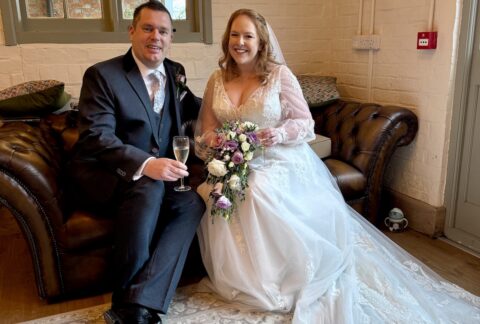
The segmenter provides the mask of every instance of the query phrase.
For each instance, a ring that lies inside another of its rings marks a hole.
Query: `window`
[[[2,0],[0,4],[4,28],[6,45],[13,45],[25,43],[118,43],[128,42],[127,29],[132,20],[134,8],[146,0],[28,0],[6,1]],[[171,13],[175,30],[175,42],[197,42],[212,43],[211,12],[211,0],[161,0]]]

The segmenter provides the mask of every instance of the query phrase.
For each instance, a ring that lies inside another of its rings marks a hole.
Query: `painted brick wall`
[[[331,64],[343,97],[357,100],[409,107],[419,116],[419,131],[413,144],[396,151],[386,175],[386,183],[389,187],[434,206],[443,206],[446,174],[447,141],[451,107],[449,91],[452,85],[452,65],[454,30],[456,10],[455,1],[436,1],[433,29],[438,31],[438,45],[436,50],[416,50],[416,33],[427,30],[429,18],[430,1],[407,0],[403,1],[376,1],[374,21],[374,33],[381,36],[380,50],[372,52],[352,49],[351,40],[357,31],[360,0],[339,0],[334,2],[333,52]],[[362,32],[367,33],[370,29],[372,0],[364,0]],[[371,67],[371,85],[369,88],[369,71]]]
[[[374,32],[382,37],[380,51],[373,52],[353,50],[351,44],[352,36],[356,33],[359,10],[359,0],[304,0],[300,3],[286,0],[245,0],[234,3],[226,0],[217,0],[212,2],[214,45],[194,44],[174,44],[169,56],[185,65],[189,79],[189,85],[196,94],[201,96],[209,75],[216,66],[220,53],[219,42],[230,13],[239,8],[246,7],[258,10],[267,18],[276,33],[290,68],[297,73],[312,73],[336,76],[341,95],[348,99],[406,106],[416,112],[420,120],[420,128],[416,141],[407,147],[397,150],[386,176],[388,186],[400,192],[435,206],[443,205],[447,153],[450,104],[451,68],[456,8],[454,1],[437,1],[433,28],[439,32],[438,49],[433,51],[419,51],[415,50],[416,32],[426,30],[430,0],[385,0],[376,2]],[[28,80],[52,78],[64,81],[68,92],[75,96],[79,94],[83,72],[91,64],[124,53],[128,48],[129,44],[88,44],[76,45],[32,44],[9,47],[4,46],[3,27],[0,23],[0,89]],[[367,31],[370,24],[371,0],[364,0],[363,30]]]
[[[286,59],[292,69],[296,72],[314,72],[320,70],[328,70],[329,40],[327,29],[329,18],[328,14],[331,1],[304,0],[301,6],[285,0],[276,1],[272,0],[243,1],[233,4],[229,1],[213,1],[213,22],[214,44],[210,45],[193,43],[181,44],[174,44],[169,57],[184,64],[187,72],[188,82],[195,94],[201,96],[209,75],[217,66],[217,62],[220,55],[220,48],[219,43],[230,14],[237,9],[247,7],[257,10],[265,16],[275,30],[284,51]],[[66,90],[74,96],[79,96],[82,75],[87,67],[99,61],[123,54],[128,48],[130,44],[83,44],[79,45],[47,44],[31,44],[5,47],[3,37],[0,46],[0,89],[28,80],[51,78],[66,82]]]

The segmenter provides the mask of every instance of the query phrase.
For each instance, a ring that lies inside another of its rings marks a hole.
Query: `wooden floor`
[[[28,248],[12,216],[0,207],[0,323],[15,323],[55,314],[102,304],[110,301],[110,294],[107,294],[52,304],[48,304],[38,298],[31,261]],[[403,233],[386,233],[389,237],[445,278],[455,283],[476,295],[480,295],[480,259],[453,246],[442,240],[435,240],[414,231],[410,230]]]

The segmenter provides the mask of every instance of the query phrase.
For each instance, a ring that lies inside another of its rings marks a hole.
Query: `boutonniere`
[[[176,87],[176,95],[177,99],[181,102],[187,93],[187,90],[188,88],[186,84],[186,77],[178,71],[177,72],[175,77]]]

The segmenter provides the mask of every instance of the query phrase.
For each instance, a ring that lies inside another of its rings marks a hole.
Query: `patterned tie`
[[[153,98],[153,109],[156,113],[160,113],[160,112],[163,107],[164,102],[165,98],[165,77],[158,71],[156,71],[150,74],[150,76],[152,83],[151,83]]]

